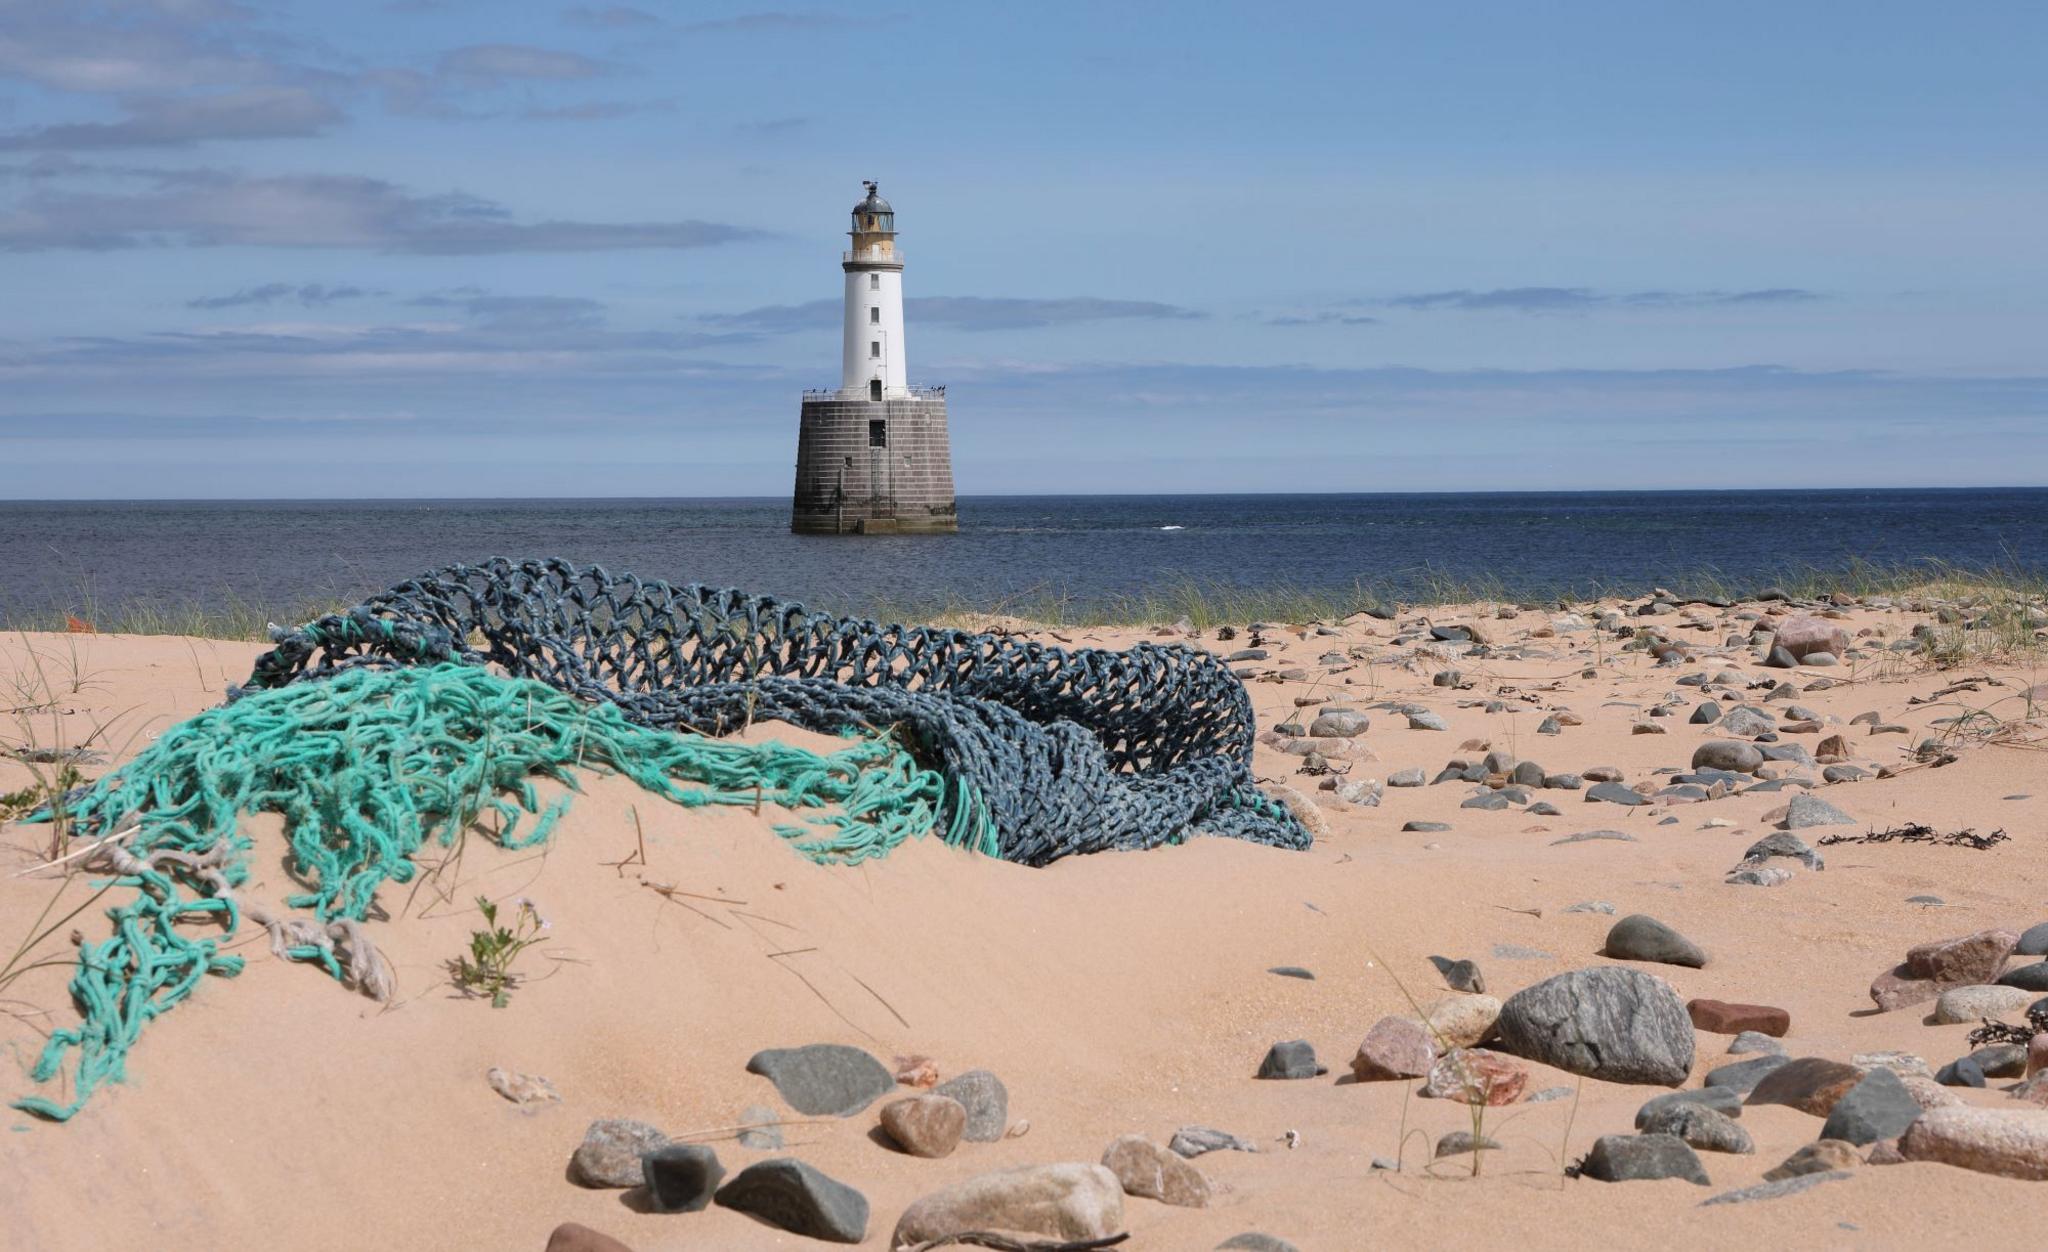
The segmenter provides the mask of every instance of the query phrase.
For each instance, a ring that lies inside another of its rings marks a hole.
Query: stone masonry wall
[[[801,533],[842,533],[861,529],[911,531],[956,531],[957,513],[951,467],[946,404],[943,397],[873,401],[857,399],[806,400],[802,403],[791,529]],[[871,447],[870,422],[885,421],[887,448]]]

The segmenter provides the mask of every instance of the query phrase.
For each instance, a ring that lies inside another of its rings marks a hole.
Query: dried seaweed
[[[1820,838],[1817,842],[1823,846],[1842,844],[1910,843],[1987,850],[2011,838],[2002,828],[1983,835],[1977,835],[1972,827],[1943,834],[1924,824],[1909,823],[1904,825],[1857,835],[1831,835]]]
[[[1968,1033],[1967,1042],[1973,1048],[1994,1044],[2016,1044],[2024,1046],[2038,1033],[2048,1032],[2048,997],[2031,1004],[2026,1013],[2027,1025],[2013,1025],[1984,1019],[1982,1025]]]

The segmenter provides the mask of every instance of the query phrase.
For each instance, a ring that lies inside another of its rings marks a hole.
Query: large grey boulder
[[[1695,1054],[1695,1031],[1682,1000],[1664,980],[1643,971],[1621,967],[1596,967],[1559,974],[1514,994],[1503,1004],[1496,1026],[1499,1050],[1585,1076],[1613,1082],[1678,1086],[1688,1078]]]

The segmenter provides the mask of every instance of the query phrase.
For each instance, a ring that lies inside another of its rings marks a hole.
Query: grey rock
[[[1280,966],[1269,968],[1266,972],[1279,976],[1310,981],[1315,980],[1315,975],[1305,968],[1296,966]]]
[[[1329,737],[1350,738],[1363,734],[1369,729],[1370,721],[1366,714],[1347,710],[1325,711],[1316,718],[1309,728],[1309,736],[1314,737]]]
[[[1192,1159],[1213,1151],[1229,1150],[1247,1152],[1258,1152],[1258,1146],[1253,1142],[1214,1128],[1190,1125],[1179,1128],[1172,1137],[1168,1145],[1170,1150],[1183,1157]]]
[[[1441,833],[1451,830],[1451,826],[1446,823],[1431,821],[1412,820],[1405,823],[1402,828],[1402,832],[1425,833]]]
[[[1755,1030],[1744,1030],[1735,1035],[1726,1051],[1732,1055],[1760,1054],[1785,1056],[1784,1046],[1774,1037]]]
[[[1741,1154],[1754,1153],[1754,1144],[1748,1132],[1728,1115],[1700,1103],[1680,1103],[1658,1110],[1641,1127],[1642,1134],[1671,1134],[1697,1150]]]
[[[1300,1252],[1295,1245],[1279,1238],[1259,1232],[1245,1232],[1234,1236],[1217,1245],[1215,1252]]]
[[[1855,820],[1825,800],[1810,795],[1796,795],[1790,800],[1783,824],[1786,829],[1795,830],[1819,826],[1840,825],[1856,825]]]
[[[1419,787],[1425,785],[1425,772],[1419,767],[1410,767],[1391,773],[1386,780],[1386,786],[1400,788]]]
[[[1489,1137],[1482,1135],[1476,1137],[1469,1131],[1453,1131],[1441,1136],[1436,1143],[1433,1154],[1437,1158],[1458,1155],[1470,1155],[1476,1151],[1501,1150],[1503,1145]]]
[[[1002,1081],[990,1071],[979,1069],[966,1072],[933,1088],[932,1094],[947,1097],[960,1102],[968,1115],[963,1139],[970,1142],[994,1142],[1002,1139],[1008,1128],[1008,1092]]]
[[[1582,1176],[1610,1182],[1679,1178],[1703,1186],[1710,1185],[1710,1180],[1693,1149],[1673,1135],[1605,1135],[1596,1140],[1582,1168]]]
[[[1547,775],[1540,765],[1532,761],[1521,761],[1516,764],[1510,775],[1512,782],[1520,786],[1538,788],[1545,786]]]
[[[1975,1088],[1983,1088],[1986,1084],[1986,1075],[1976,1060],[1967,1056],[1958,1059],[1942,1067],[1936,1074],[1936,1081],[1942,1085]]]
[[[2031,992],[2048,992],[2048,961],[2040,961],[2014,967],[2002,973],[1998,980],[1999,984],[2007,987],[2021,989]]]
[[[1602,801],[1627,806],[1641,806],[1651,804],[1651,799],[1618,782],[1601,782],[1588,789],[1586,795],[1589,802]]]
[[[1543,1103],[1572,1098],[1577,1093],[1573,1087],[1553,1086],[1525,1096],[1521,1102],[1525,1104]]]
[[[1707,1073],[1703,1081],[1708,1087],[1726,1089],[1742,1095],[1748,1094],[1769,1074],[1789,1063],[1791,1058],[1780,1054],[1759,1055],[1751,1060],[1720,1066]]]
[[[893,1075],[876,1058],[858,1048],[835,1044],[818,1044],[792,1049],[769,1049],[757,1053],[747,1062],[747,1071],[766,1077],[792,1109],[809,1116],[853,1116],[896,1087]]]
[[[865,1238],[869,1212],[868,1200],[857,1190],[794,1158],[776,1158],[749,1165],[715,1193],[716,1204],[755,1216],[776,1227],[811,1238],[838,1243],[859,1243]]]
[[[742,1112],[739,1123],[742,1128],[737,1135],[738,1142],[743,1147],[758,1150],[771,1150],[780,1149],[784,1142],[780,1124],[782,1117],[775,1111],[763,1105],[751,1105]]]
[[[1861,1146],[1902,1135],[1920,1116],[1922,1109],[1896,1073],[1888,1069],[1873,1069],[1835,1103],[1820,1134],[1822,1139],[1836,1139]]]
[[[1776,720],[1767,712],[1748,706],[1739,706],[1724,715],[1716,725],[1726,735],[1739,738],[1750,738],[1776,730]]]
[[[1580,790],[1584,785],[1584,779],[1580,774],[1567,772],[1546,775],[1542,784],[1546,789],[1569,790]]]
[[[1976,1063],[1987,1078],[2019,1078],[2025,1076],[2026,1060],[2025,1046],[2017,1044],[1993,1044],[1978,1048],[1967,1057]]]
[[[1482,795],[1472,797],[1462,802],[1459,808],[1487,811],[1500,811],[1510,807],[1510,798],[1502,792],[1489,792]]]
[[[1826,767],[1822,772],[1824,781],[1828,783],[1842,783],[1858,781],[1869,776],[1868,772],[1860,767],[1852,764],[1834,764]]]
[[[1764,755],[1755,745],[1731,739],[1706,740],[1696,748],[1691,758],[1691,766],[1695,769],[1717,769],[1746,775],[1753,774],[1763,764]]]
[[[1796,860],[1810,869],[1820,871],[1825,869],[1825,859],[1801,838],[1787,831],[1773,833],[1751,845],[1742,858],[1745,864],[1758,864],[1772,858],[1787,858]]]
[[[651,1125],[631,1119],[601,1119],[592,1122],[586,1130],[584,1139],[571,1157],[571,1176],[582,1186],[596,1188],[622,1188],[638,1186],[644,1182],[644,1174],[640,1161],[643,1154],[668,1145],[670,1137]]]
[[[1701,725],[1710,725],[1718,721],[1723,715],[1723,711],[1718,703],[1710,700],[1701,702],[1694,710],[1688,720],[1690,724]]]
[[[1563,729],[1562,725],[1555,716],[1547,716],[1539,724],[1536,729],[1536,733],[1544,735],[1560,735]]]
[[[1728,1117],[1739,1117],[1742,1107],[1741,1096],[1729,1089],[1717,1086],[1669,1092],[1653,1097],[1642,1105],[1635,1115],[1634,1124],[1637,1130],[1644,1130],[1649,1123],[1674,1108],[1688,1105],[1706,1108]]]
[[[1328,1072],[1317,1063],[1312,1046],[1305,1039],[1273,1043],[1263,1059],[1255,1076],[1262,1079],[1291,1080],[1310,1079]]]
[[[1702,1202],[1702,1206],[1734,1204],[1773,1199],[1802,1192],[1828,1182],[1851,1178],[1852,1174],[1846,1171],[1828,1171],[1799,1175],[1723,1192]]]
[[[1454,960],[1440,956],[1430,956],[1430,961],[1436,968],[1447,986],[1456,991],[1475,993],[1484,993],[1486,989],[1485,979],[1476,962],[1469,959]]]
[[[1582,901],[1569,906],[1563,911],[1568,914],[1591,914],[1612,915],[1617,911],[1612,903],[1603,901]]]
[[[1636,841],[1635,836],[1624,832],[1607,829],[1578,832],[1550,842],[1550,846],[1554,846],[1591,841]]]
[[[1614,959],[1633,960],[1700,968],[1706,964],[1706,954],[1694,943],[1663,923],[1642,913],[1622,918],[1610,929],[1604,947],[1605,954]]]
[[[694,1212],[707,1208],[726,1173],[714,1150],[706,1145],[672,1143],[648,1152],[640,1160],[651,1209],[661,1213]]]
[[[2048,921],[2030,927],[2022,933],[2014,951],[2014,955],[2048,955]]]
[[[1422,710],[1408,714],[1409,729],[1431,731],[1447,731],[1448,727],[1441,716],[1431,710]]]
[[[1724,880],[1729,884],[1769,887],[1783,884],[1793,877],[1793,871],[1782,867],[1748,866],[1731,871]]]
[[[1596,967],[1561,973],[1514,994],[1503,1004],[1496,1025],[1497,1049],[1580,1075],[1613,1082],[1677,1085],[1687,1078],[1694,1058],[1695,1033],[1683,1002],[1669,985],[1647,972],[1621,967]]]

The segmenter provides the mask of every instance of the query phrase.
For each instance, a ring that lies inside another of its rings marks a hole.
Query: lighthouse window
[[[886,420],[876,419],[869,422],[869,447],[874,448],[887,448],[887,425]]]
[[[879,273],[870,273],[869,278],[870,278],[869,287],[870,291],[879,290]]]
[[[870,353],[871,359],[878,359],[880,355],[880,346],[879,341],[871,341],[870,346]]]
[[[879,308],[871,306],[869,309],[871,324],[879,324]]]

